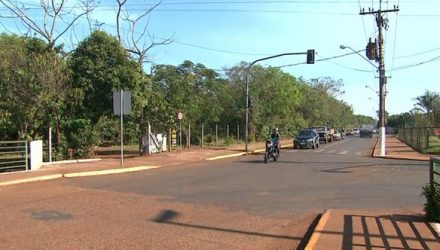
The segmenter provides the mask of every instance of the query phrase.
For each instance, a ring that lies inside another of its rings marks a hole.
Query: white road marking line
[[[357,157],[358,156],[362,156],[362,153],[360,152],[356,152]]]
[[[324,151],[324,149],[317,149],[319,150],[315,150],[314,152],[319,153]]]
[[[349,151],[343,151],[338,154],[344,155],[348,154]]]

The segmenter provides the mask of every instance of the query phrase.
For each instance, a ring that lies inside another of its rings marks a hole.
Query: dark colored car
[[[293,144],[295,149],[300,148],[310,148],[314,149],[319,147],[319,136],[318,132],[314,129],[301,129],[298,134],[294,139]]]

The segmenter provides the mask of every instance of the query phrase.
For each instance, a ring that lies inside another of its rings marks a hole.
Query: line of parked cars
[[[310,128],[304,128],[300,130],[293,140],[293,145],[294,149],[303,148],[309,148],[313,149],[318,148],[321,142],[325,143],[329,143],[338,140],[343,140],[346,135],[343,129],[338,130],[336,129],[329,129],[325,126],[317,126]]]

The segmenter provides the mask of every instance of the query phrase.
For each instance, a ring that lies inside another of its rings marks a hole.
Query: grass
[[[440,138],[436,136],[430,136],[429,141],[429,147],[424,149],[423,152],[423,153],[434,154],[440,154]]]

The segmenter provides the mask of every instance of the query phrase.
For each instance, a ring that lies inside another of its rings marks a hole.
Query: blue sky
[[[234,66],[243,61],[250,62],[266,56],[289,52],[304,52],[308,49],[315,49],[317,53],[316,59],[333,57],[351,52],[349,49],[341,50],[339,45],[346,45],[356,50],[364,49],[369,37],[377,38],[377,29],[373,15],[359,16],[360,7],[379,9],[379,0],[293,0],[289,1],[275,0],[163,0],[162,4],[150,16],[148,27],[151,34],[158,40],[174,35],[174,42],[170,45],[153,48],[149,57],[157,64],[170,64],[177,65],[187,60],[203,64],[212,69],[221,69]],[[440,76],[436,72],[440,64],[440,36],[435,27],[440,24],[440,1],[432,0],[389,0],[382,3],[382,9],[392,9],[394,5],[399,5],[400,12],[387,14],[389,27],[385,32],[385,68],[388,76],[386,110],[392,115],[412,110],[414,103],[414,98],[421,95],[427,90],[440,92]],[[343,79],[345,94],[338,97],[353,107],[354,112],[375,117],[378,106],[378,98],[375,92],[378,88],[377,74],[372,66],[358,55],[354,54],[332,60],[317,62],[313,65],[300,65],[282,68],[285,72],[308,79],[324,76],[329,76],[335,79]],[[114,32],[114,23],[113,19],[115,2],[106,0],[102,3],[107,6],[96,9],[91,17],[106,24],[100,27],[109,32]],[[305,62],[305,56],[289,56],[261,62],[262,66],[278,66]],[[138,0],[128,0],[131,14],[136,16],[138,8],[146,3]],[[81,25],[76,27],[78,36],[87,35],[88,31]],[[148,0],[148,4],[155,3]]]

